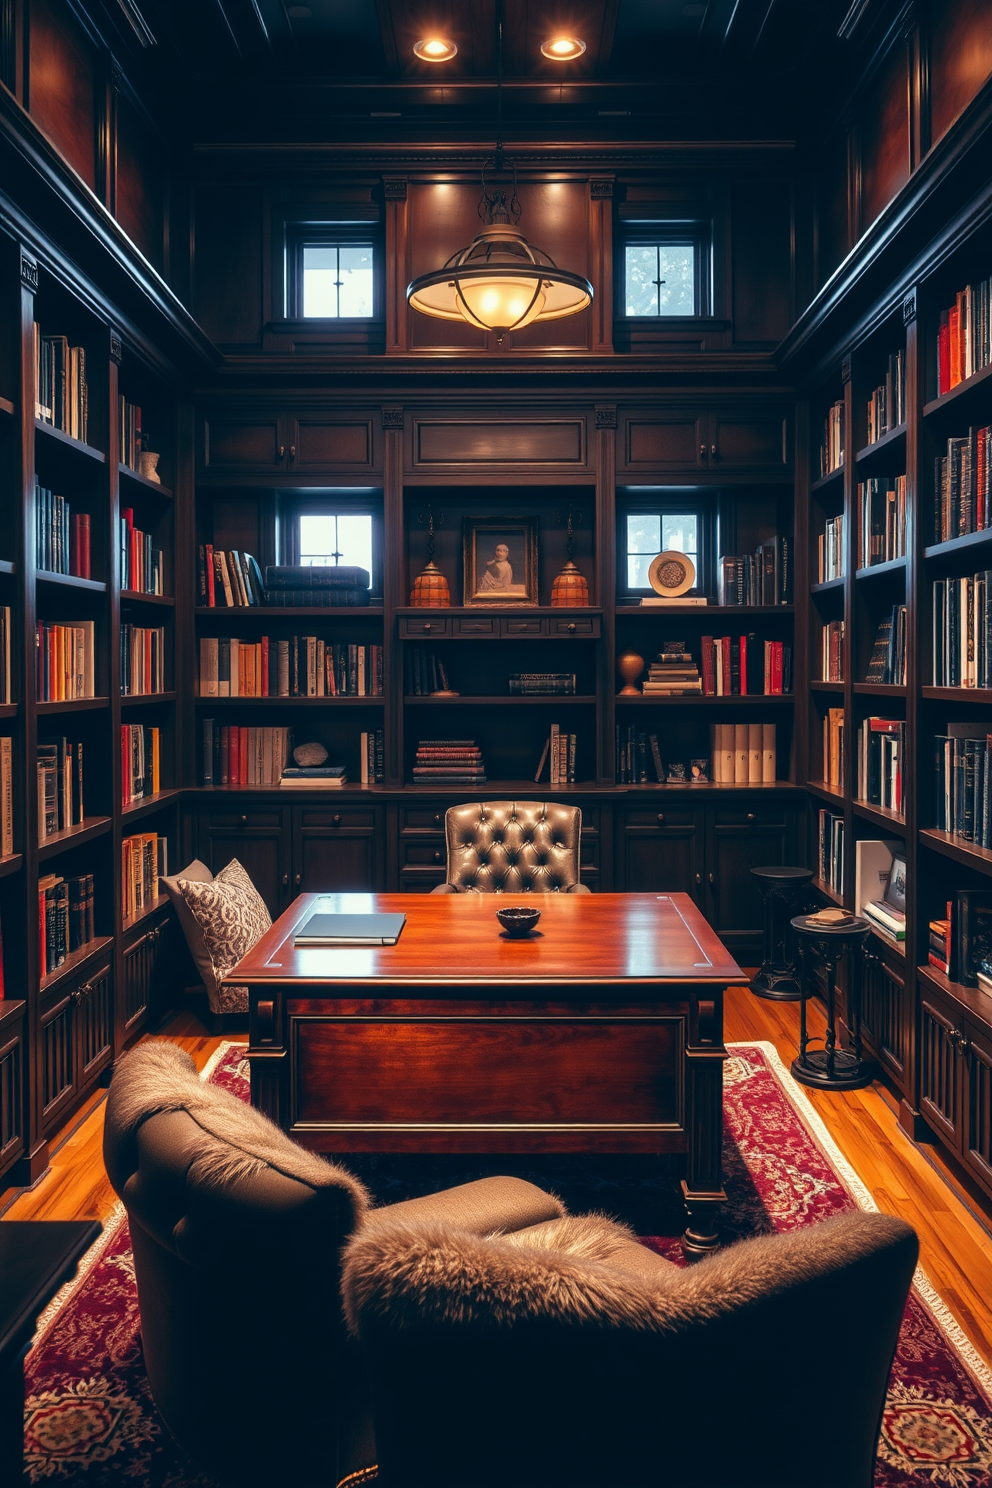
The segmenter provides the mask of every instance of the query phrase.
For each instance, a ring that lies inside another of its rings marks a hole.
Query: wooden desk
[[[313,894],[300,896],[226,980],[249,988],[251,1100],[301,1143],[321,1152],[653,1153],[685,1155],[686,1249],[697,1254],[717,1247],[716,1216],[724,1196],[721,1179],[723,990],[747,980],[686,894],[526,895],[542,911],[538,935],[515,942],[502,934],[494,911],[512,899],[485,895]],[[408,919],[396,947],[295,948],[293,936],[317,904],[328,911],[404,911]]]

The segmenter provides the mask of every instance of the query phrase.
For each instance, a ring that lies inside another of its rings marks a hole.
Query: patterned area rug
[[[30,1482],[56,1484],[70,1480],[90,1488],[216,1488],[176,1448],[154,1408],[143,1369],[132,1255],[123,1211],[118,1211],[81,1265],[79,1273],[45,1311],[27,1366],[26,1445]],[[726,1239],[792,1229],[849,1208],[875,1209],[871,1196],[843,1158],[803,1093],[788,1076],[770,1043],[732,1044],[725,1074],[725,1172],[729,1201],[724,1220]],[[977,1356],[921,1272],[907,1306],[895,1361],[879,1452],[874,1488],[992,1488],[992,1373]],[[599,1207],[637,1224],[648,1196],[650,1214],[672,1217],[665,1234],[654,1233],[648,1244],[679,1262],[679,1210],[672,1185],[653,1160],[559,1159],[469,1167],[465,1159],[380,1158],[347,1160],[383,1203],[494,1170],[518,1172],[561,1193],[571,1209]],[[244,1044],[226,1044],[219,1049],[204,1076],[248,1099]]]

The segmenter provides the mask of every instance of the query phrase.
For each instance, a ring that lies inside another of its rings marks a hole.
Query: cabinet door
[[[789,418],[785,409],[720,413],[711,414],[708,450],[710,468],[716,470],[740,470],[782,475],[788,471],[791,459],[789,444]]]
[[[964,1115],[963,1138],[963,1153],[966,1164],[972,1169],[987,1191],[992,1187],[992,1034],[971,1025],[967,1028],[967,1036],[961,1047],[964,1078],[963,1107]]]
[[[279,808],[223,813],[212,812],[201,817],[199,833],[199,855],[215,874],[234,857],[246,870],[275,919],[289,903],[288,812]]]
[[[19,1016],[6,1021],[0,1033],[0,1172],[4,1171],[21,1153],[24,1145],[23,1112],[24,1043],[23,1036],[23,1016]]]
[[[293,855],[293,881],[295,893],[362,890],[372,890],[380,887],[377,844],[382,832],[381,813],[376,807],[351,808],[343,806],[338,810],[301,807],[294,808]]]
[[[667,805],[663,810],[648,808],[629,808],[623,817],[618,855],[622,866],[624,888],[629,892],[686,892],[699,902],[703,863],[703,831],[701,814],[693,808]]]
[[[645,411],[625,415],[622,423],[621,438],[618,442],[618,461],[621,472],[696,471],[707,468],[709,442],[708,438],[709,428],[708,416],[682,412],[657,413]]]
[[[960,1152],[961,1100],[960,1058],[959,1051],[961,1033],[950,1012],[927,997],[922,997],[921,1003],[920,1050],[920,1111],[933,1128],[952,1146]]]
[[[76,1035],[78,1043],[78,1059],[79,1085],[82,1089],[113,1057],[114,1024],[113,975],[110,967],[106,966],[81,982],[72,995],[76,1003]]]
[[[287,462],[290,472],[307,473],[318,471],[368,473],[375,468],[373,433],[374,426],[371,418],[330,418],[317,415],[301,415],[289,421],[288,428]]]
[[[285,466],[288,442],[283,420],[275,415],[246,416],[220,412],[204,417],[202,436],[202,469],[217,473],[248,473],[269,472]]]
[[[889,1072],[905,1094],[906,1051],[909,1046],[909,1021],[913,1016],[913,1009],[908,1003],[905,978],[878,956],[869,951],[864,955],[862,967],[862,1027],[865,1040],[879,1061]]]
[[[757,882],[750,871],[754,867],[783,865],[795,860],[795,813],[783,804],[750,805],[746,802],[738,807],[709,807],[708,814],[706,852],[706,892],[703,906],[707,919],[720,936],[733,938],[737,955],[753,953],[760,958],[763,940],[763,905]]]
[[[125,1035],[130,1035],[148,1019],[150,1013],[165,1005],[170,987],[177,985],[172,975],[177,959],[177,937],[179,926],[172,915],[146,930],[125,946],[123,966],[123,1022]]]
[[[75,1035],[75,1003],[67,990],[51,998],[42,1010],[40,1024],[42,1093],[41,1097],[43,1129],[47,1132],[57,1121],[64,1108],[70,1104],[77,1090],[78,1074],[77,1047]]]

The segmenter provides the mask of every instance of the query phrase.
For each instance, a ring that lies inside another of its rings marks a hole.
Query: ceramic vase
[[[431,560],[425,568],[415,579],[411,591],[409,602],[411,607],[432,608],[450,607],[451,601],[448,583],[445,577]]]
[[[139,456],[139,472],[142,477],[155,483],[161,483],[161,478],[157,472],[157,467],[160,457],[159,452],[142,451]]]
[[[570,559],[554,580],[551,595],[551,606],[556,607],[576,607],[589,605],[589,589],[587,580]]]
[[[640,690],[635,684],[643,671],[645,664],[644,658],[635,652],[627,652],[620,655],[617,659],[617,669],[620,676],[625,685],[620,689],[619,696],[640,696]]]

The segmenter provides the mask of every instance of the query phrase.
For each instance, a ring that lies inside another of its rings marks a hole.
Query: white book
[[[772,723],[763,723],[761,727],[762,735],[762,766],[761,777],[762,783],[773,784],[777,778],[776,759],[776,725]]]
[[[723,783],[732,784],[735,780],[735,759],[734,755],[735,735],[735,724],[722,724],[723,740],[721,752],[722,760],[721,770]]]
[[[855,886],[854,913],[863,914],[865,905],[872,901],[884,899],[894,855],[904,853],[902,842],[871,839],[864,839],[855,842]]]
[[[760,722],[748,723],[748,784],[755,784],[761,783],[762,777],[762,726]]]
[[[368,757],[368,733],[363,731],[360,736],[360,781],[363,786],[369,784]]]
[[[748,784],[748,752],[749,748],[748,733],[748,725],[744,723],[739,723],[732,726],[734,730],[734,784]]]

